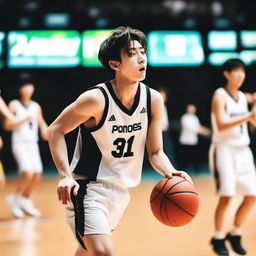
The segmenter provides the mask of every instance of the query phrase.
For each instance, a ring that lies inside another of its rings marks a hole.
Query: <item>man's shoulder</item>
[[[81,94],[80,95],[77,100],[81,103],[86,103],[91,102],[89,103],[94,103],[98,104],[98,103],[102,104],[104,101],[105,95],[104,91],[106,90],[103,88],[104,83],[100,83],[102,84],[98,84],[89,88]]]
[[[14,99],[10,101],[9,104],[9,105],[13,105],[14,106],[20,103],[21,102],[17,99]]]

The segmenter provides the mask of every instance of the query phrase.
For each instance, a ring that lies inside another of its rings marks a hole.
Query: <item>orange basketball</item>
[[[176,227],[185,225],[193,219],[197,213],[199,208],[199,197],[197,192],[193,184],[185,179],[179,176],[174,176],[171,178],[165,178],[158,182],[153,189],[150,197],[150,201],[151,209],[155,217],[162,223],[166,225]]]

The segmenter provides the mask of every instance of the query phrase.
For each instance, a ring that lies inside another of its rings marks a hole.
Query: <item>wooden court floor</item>
[[[201,176],[193,179],[199,191],[201,203],[199,212],[196,218],[190,223],[184,227],[174,228],[165,226],[158,222],[153,216],[150,210],[149,201],[149,196],[152,188],[156,181],[144,180],[138,187],[131,190],[132,200],[121,222],[117,228],[113,233],[113,237],[115,248],[115,256],[214,256],[209,245],[209,241],[213,231],[213,213],[216,203],[213,180],[209,177]],[[14,219],[6,205],[5,198],[7,194],[11,193],[14,189],[15,180],[8,180],[5,189],[0,192],[0,256],[73,256],[76,247],[76,243],[70,230],[65,220],[63,207],[58,202],[55,194],[57,178],[44,178],[37,190],[34,196],[35,205],[42,211],[42,217],[38,219],[32,218],[27,218],[20,220]],[[248,251],[248,256],[256,256],[256,209],[255,209],[248,218],[245,227],[244,243]],[[229,213],[227,220],[227,228],[232,224],[232,217]],[[231,208],[235,208],[241,199],[236,199]]]

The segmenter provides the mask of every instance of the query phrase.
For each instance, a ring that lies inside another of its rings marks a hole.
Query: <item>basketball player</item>
[[[165,153],[171,162],[174,167],[177,166],[176,159],[176,158],[174,154],[172,139],[170,135],[170,125],[167,106],[168,97],[169,97],[167,88],[163,87],[160,87],[159,86],[158,91],[161,95],[163,97],[164,105],[164,110],[162,126],[163,145],[163,149]]]
[[[14,100],[9,103],[9,109],[10,111],[20,123],[6,125],[7,130],[12,130],[12,149],[20,174],[16,189],[16,194],[7,196],[7,201],[11,209],[13,215],[18,218],[22,218],[26,214],[36,217],[40,216],[40,211],[34,207],[33,203],[30,198],[33,191],[41,178],[42,166],[38,145],[38,128],[40,128],[41,136],[44,140],[47,140],[47,125],[43,117],[40,105],[31,99],[35,89],[33,83],[26,79],[20,83],[19,89],[20,99]]]
[[[246,217],[250,212],[255,203],[256,197],[256,178],[254,162],[251,150],[248,145],[250,143],[247,126],[248,122],[255,123],[256,117],[255,111],[249,112],[247,97],[239,90],[245,79],[245,65],[240,59],[228,59],[223,66],[223,74],[227,81],[225,87],[217,89],[214,94],[212,101],[212,117],[213,135],[210,155],[213,160],[211,165],[216,179],[219,198],[218,204],[215,213],[215,233],[211,241],[214,251],[220,255],[229,255],[229,252],[224,241],[230,242],[233,250],[240,255],[246,255],[246,251],[241,243],[242,230],[241,229]],[[234,214],[233,229],[227,235],[224,233],[225,227],[225,217],[233,197],[237,194],[239,190],[244,196],[243,201],[237,210]]]
[[[180,168],[183,169],[187,168],[191,164],[197,174],[199,172],[201,159],[199,150],[198,146],[199,142],[199,134],[208,138],[211,134],[211,130],[205,126],[201,125],[199,118],[196,114],[197,110],[196,106],[193,104],[188,104],[186,107],[186,113],[183,114],[180,119],[181,129],[179,140],[181,155]]]
[[[113,255],[111,232],[117,225],[130,199],[128,188],[136,186],[140,182],[145,143],[151,164],[158,172],[167,177],[174,175],[179,175],[189,180],[191,178],[184,172],[175,170],[162,149],[162,122],[164,106],[162,97],[157,91],[150,89],[144,84],[139,82],[145,79],[147,63],[146,52],[146,42],[143,32],[127,27],[118,27],[101,45],[99,53],[99,59],[104,66],[113,72],[114,79],[105,83],[101,83],[85,92],[73,103],[67,107],[51,125],[48,130],[49,142],[52,155],[60,176],[57,190],[59,199],[66,207],[68,220],[80,244],[76,252],[75,256],[109,256]],[[73,159],[69,166],[67,151],[64,135],[79,126],[79,132]]]
[[[10,112],[4,101],[1,96],[0,97],[0,111],[1,117],[3,117],[5,121],[5,122],[14,123],[14,117]],[[1,135],[0,137],[0,189],[4,187],[5,183],[5,178],[4,169],[2,163],[1,157],[1,153],[3,146],[3,141]],[[1,89],[0,91],[0,95],[1,95]]]

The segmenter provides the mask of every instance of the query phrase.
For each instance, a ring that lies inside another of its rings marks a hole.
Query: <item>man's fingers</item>
[[[61,201],[61,193],[59,188],[57,188],[57,190],[58,200]]]
[[[77,183],[74,187],[73,191],[73,195],[76,196],[78,192],[79,188],[79,186]]]
[[[66,200],[65,191],[63,187],[61,187],[61,194],[62,200],[61,200],[63,204],[66,204]]]
[[[71,188],[70,190],[70,188],[66,186],[65,189],[67,200],[69,202],[71,202],[70,195]]]

